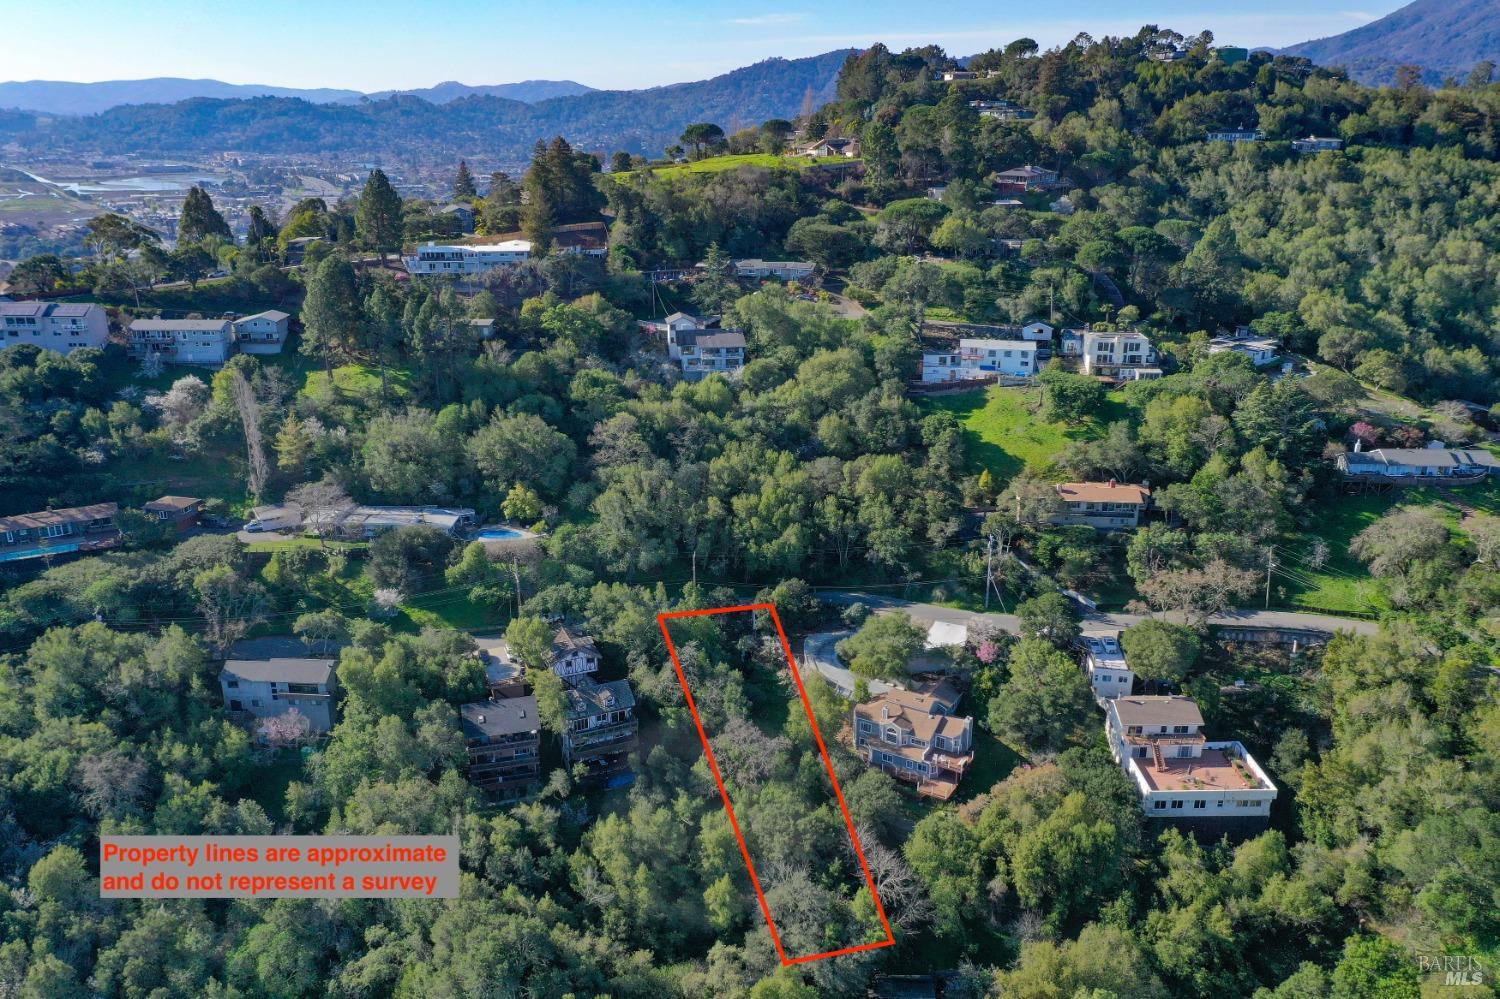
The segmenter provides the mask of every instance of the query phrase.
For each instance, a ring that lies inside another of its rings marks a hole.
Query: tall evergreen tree
[[[355,273],[350,263],[340,255],[331,255],[321,262],[310,281],[301,314],[304,330],[301,343],[301,352],[321,359],[326,373],[331,374],[334,358],[347,356],[360,341],[364,316]]]
[[[233,243],[233,236],[227,223],[221,214],[216,210],[210,197],[204,188],[196,185],[190,188],[183,203],[179,220],[178,235],[179,244],[196,243],[212,235]]]
[[[400,249],[402,234],[402,201],[381,169],[372,170],[359,198],[355,216],[356,234],[360,245],[378,253],[383,266],[387,253]]]
[[[453,186],[453,196],[456,201],[467,201],[476,198],[478,192],[472,175],[465,161],[461,160],[458,167]]]

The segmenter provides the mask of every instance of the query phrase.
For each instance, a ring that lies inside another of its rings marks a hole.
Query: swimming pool
[[[80,550],[81,542],[72,542],[53,545],[43,546],[7,552],[0,552],[0,562],[12,561],[74,552]]]
[[[485,541],[504,540],[509,540],[527,537],[528,533],[516,529],[505,527],[487,527],[480,530],[475,536],[477,540]]]

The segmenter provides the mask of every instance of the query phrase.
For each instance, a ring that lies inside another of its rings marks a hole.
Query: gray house
[[[250,354],[279,354],[287,338],[290,317],[288,313],[278,310],[267,310],[232,321],[240,350]]]
[[[227,660],[220,674],[219,681],[226,706],[230,711],[247,713],[257,718],[266,718],[285,714],[294,708],[310,720],[312,732],[328,732],[333,724],[332,698],[336,684],[333,660],[306,658],[274,658],[262,660]]]

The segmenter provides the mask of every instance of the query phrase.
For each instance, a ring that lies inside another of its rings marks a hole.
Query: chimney
[[[1108,480],[1108,484],[1109,488],[1114,489],[1117,485],[1117,480],[1113,477]]]
[[[522,707],[519,711],[519,716],[524,719],[527,715],[526,710]]]
[[[1355,453],[1358,453],[1362,451],[1363,442],[1362,438],[1356,437],[1354,448]]]
[[[483,714],[479,714],[477,717],[477,722],[481,724],[485,723],[487,717]]]

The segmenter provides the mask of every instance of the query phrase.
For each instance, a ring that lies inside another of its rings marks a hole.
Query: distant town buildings
[[[1277,788],[1239,741],[1209,742],[1203,732],[1204,721],[1196,703],[1188,697],[1132,695],[1105,700],[1106,733],[1112,753],[1136,786],[1147,818],[1206,823],[1224,827],[1264,825],[1269,819],[1271,802],[1277,797]]]
[[[108,341],[108,321],[104,308],[96,304],[78,304],[43,302],[18,302],[0,301],[0,349],[27,343],[63,354],[82,348],[102,349]]]
[[[1050,520],[1057,525],[1086,525],[1101,530],[1121,530],[1138,527],[1142,514],[1150,505],[1151,491],[1146,485],[1122,484],[1111,479],[1107,482],[1072,482],[1058,483],[1055,488],[1064,509]]]
[[[224,701],[230,711],[246,713],[257,718],[270,718],[285,714],[294,709],[309,720],[312,733],[330,732],[333,724],[332,700],[335,681],[333,660],[306,658],[273,658],[260,660],[229,660],[224,663],[219,680]]]

